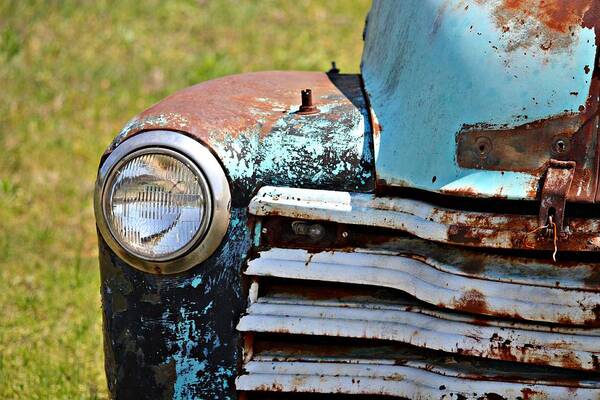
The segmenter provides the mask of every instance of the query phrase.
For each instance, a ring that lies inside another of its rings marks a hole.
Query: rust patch
[[[589,326],[596,327],[600,326],[600,304],[599,304],[594,307],[591,310],[594,315],[594,319],[589,319],[584,321],[585,325]]]
[[[573,160],[580,164],[585,164],[585,151],[590,138],[584,137],[586,133],[580,129],[583,122],[580,115],[565,114],[544,120],[529,123],[510,129],[500,126],[496,127],[485,124],[467,125],[463,126],[457,137],[457,160],[460,167],[491,170],[509,170],[527,172],[536,172],[543,168],[548,159],[552,157],[564,160]],[[557,143],[561,143],[565,146],[557,149]]]
[[[476,235],[470,227],[458,225],[451,225],[448,229],[448,238],[450,242],[463,244],[468,245],[480,245],[482,241],[482,237],[480,235]]]
[[[523,400],[527,400],[536,399],[540,397],[538,396],[544,396],[546,395],[542,393],[529,388],[525,388],[521,390]]]
[[[283,385],[282,385],[278,383],[273,383],[269,385],[268,384],[262,385],[256,388],[257,391],[267,391],[282,392],[284,389]]]
[[[573,321],[567,316],[562,316],[558,319],[558,323],[560,324],[567,325],[572,325],[573,323]]]
[[[581,361],[579,360],[575,354],[571,353],[565,353],[561,358],[560,362],[562,366],[562,367],[570,369],[581,369],[582,367]]]
[[[594,7],[594,0],[504,0],[493,8],[493,17],[496,24],[507,38],[506,51],[514,51],[520,48],[538,47],[544,51],[560,48],[569,48],[577,37],[573,33],[578,26],[586,26],[586,19],[590,19],[587,12]],[[479,0],[480,3],[486,3],[490,0]]]
[[[582,22],[582,26],[587,28],[592,29],[597,28],[600,24],[600,2],[596,1],[592,1],[591,5],[584,14]],[[596,44],[600,44],[600,36],[598,30],[596,29]]]
[[[599,359],[597,355],[592,355],[592,361],[594,370],[599,371],[600,371],[600,364]]]
[[[593,0],[545,0],[540,1],[538,15],[539,20],[549,28],[557,32],[568,33],[573,26],[581,24],[586,13],[592,6]]]
[[[496,358],[507,361],[519,361],[519,359],[512,351],[511,342],[510,340],[506,340],[499,336],[498,334],[494,333],[490,339],[490,353]]]
[[[488,307],[486,300],[485,295],[475,289],[470,289],[462,294],[461,298],[457,301],[455,301],[453,305],[455,309],[468,312],[479,314],[489,314]]]
[[[245,133],[250,129],[256,129],[262,138],[268,136],[273,131],[273,125],[280,121],[283,115],[294,114],[301,100],[298,94],[303,88],[310,87],[317,103],[334,110],[323,114],[319,117],[335,121],[340,119],[342,113],[354,109],[353,99],[349,99],[347,95],[362,97],[356,75],[338,75],[333,80],[326,73],[286,71],[287,72],[258,72],[233,75],[204,82],[187,88],[173,94],[139,114],[121,132],[122,137],[116,138],[120,142],[142,131],[161,129],[169,129],[183,132],[206,143],[224,138],[235,138]]]
[[[536,175],[541,174],[547,161],[551,158],[563,161],[575,161],[577,165],[572,186],[567,196],[569,201],[592,202],[600,200],[600,193],[597,189],[598,184],[597,167],[600,144],[597,139],[599,76],[600,51],[597,52],[595,66],[587,65],[583,69],[587,75],[593,70],[589,92],[580,105],[578,112],[569,112],[511,128],[507,126],[494,126],[486,123],[464,126],[457,136],[457,163],[465,168],[527,172]],[[577,30],[582,27],[595,30],[596,46],[600,48],[600,1],[590,0],[503,0],[499,2],[488,0],[476,0],[481,4],[490,4],[495,22],[502,31],[501,37],[506,51],[534,47],[547,51],[567,51],[580,36]],[[583,96],[587,94],[573,92],[572,95]]]

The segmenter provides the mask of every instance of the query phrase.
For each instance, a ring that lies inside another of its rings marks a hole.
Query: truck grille
[[[481,231],[492,220],[507,227],[507,217],[502,215],[476,219],[473,214],[457,212],[450,219],[431,207],[410,200],[410,207],[377,200],[351,204],[352,194],[266,187],[254,199],[249,210],[257,216],[256,251],[245,272],[249,282],[249,307],[237,326],[246,339],[243,372],[236,381],[237,389],[246,396],[264,398],[267,392],[336,393],[361,398],[379,395],[406,398],[484,399],[517,398],[587,399],[600,397],[600,348],[598,270],[596,263],[577,260],[555,264],[543,253],[514,254],[503,249],[513,240],[507,234]],[[293,228],[298,221],[310,226],[317,224],[322,235],[314,239]],[[458,242],[461,238],[471,240],[470,247]],[[336,198],[350,199],[346,206]],[[472,232],[456,236],[447,232]]]

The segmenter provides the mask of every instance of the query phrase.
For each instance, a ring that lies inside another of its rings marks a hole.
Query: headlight
[[[222,240],[228,226],[230,194],[225,174],[217,161],[208,149],[193,139],[174,132],[162,131],[153,131],[134,136],[119,145],[100,168],[95,199],[96,217],[100,231],[111,248],[134,267],[153,273],[175,273],[191,268],[211,255]]]
[[[204,234],[212,213],[210,191],[202,173],[190,160],[172,151],[159,148],[150,148],[130,154],[112,171],[105,189],[103,209],[111,234],[125,249],[142,259],[159,261],[172,259],[184,253],[199,238]]]

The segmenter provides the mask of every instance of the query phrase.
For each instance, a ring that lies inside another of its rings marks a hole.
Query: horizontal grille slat
[[[504,214],[481,211],[456,210],[443,207],[421,200],[398,197],[384,197],[373,194],[266,186],[262,188],[251,201],[249,208],[251,214],[259,216],[278,216],[310,220],[330,221],[339,223],[392,229],[409,233],[422,239],[441,243],[495,249],[549,250],[553,250],[553,241],[547,236],[533,234],[539,231],[538,215]],[[565,251],[585,251],[596,252],[600,251],[600,218],[571,218],[565,221],[565,235],[560,240],[561,249]]]
[[[499,214],[495,211],[445,208],[419,199],[380,197],[371,194],[265,187],[252,200],[249,211],[257,217],[255,246],[244,273],[251,283],[248,308],[236,327],[244,335],[244,370],[236,382],[241,392],[336,393],[364,399],[377,395],[399,398],[545,398],[560,399],[597,398],[600,394],[600,218],[567,220],[567,234],[559,238],[560,262],[551,262],[552,244],[546,236],[529,235],[537,226],[537,216],[527,213]],[[279,345],[262,339],[277,336]]]
[[[517,316],[521,319],[544,322],[562,323],[567,322],[583,325],[597,318],[600,301],[600,293],[581,290],[564,289],[556,286],[535,286],[513,283],[510,276],[504,278],[496,276],[494,280],[488,280],[483,276],[474,278],[438,269],[421,260],[412,258],[410,253],[395,255],[381,254],[371,249],[357,249],[353,252],[337,251],[310,252],[300,249],[288,249],[274,248],[260,253],[258,258],[251,260],[245,273],[254,276],[271,276],[283,278],[369,285],[385,287],[400,290],[430,304],[457,310],[495,316]]]
[[[243,332],[264,332],[374,339],[395,341],[447,352],[502,360],[509,359],[519,362],[592,370],[596,368],[597,351],[600,337],[587,335],[582,329],[578,335],[571,335],[540,331],[537,325],[523,325],[529,329],[498,328],[493,326],[475,326],[469,321],[458,321],[441,312],[434,316],[422,313],[417,305],[397,307],[370,302],[352,301],[316,301],[299,298],[290,298],[286,300],[263,297],[249,307],[247,314],[240,321],[237,328]]]
[[[464,378],[438,374],[414,367],[371,363],[367,364],[292,362],[270,361],[252,361],[246,365],[247,374],[239,377],[236,383],[239,390],[256,391],[270,391],[321,393],[338,393],[368,395],[386,395],[413,398],[438,399],[445,395],[449,398],[480,399],[487,393],[493,393],[502,398],[516,398],[524,393],[536,393],[540,398],[563,399],[590,399],[598,395],[598,388],[576,388],[535,384],[525,385],[519,383],[464,379]]]
[[[267,391],[315,393],[338,393],[353,394],[358,400],[381,394],[405,398],[464,399],[502,398],[516,399],[527,393],[554,399],[583,399],[597,395],[600,383],[591,379],[594,375],[584,372],[570,373],[560,369],[450,355],[406,345],[377,341],[338,340],[315,337],[276,335],[256,338],[256,353],[251,361],[245,365],[245,374],[237,379],[238,388],[247,391]],[[502,397],[485,397],[491,394]]]

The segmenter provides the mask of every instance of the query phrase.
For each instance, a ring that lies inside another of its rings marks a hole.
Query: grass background
[[[129,118],[170,93],[203,80],[238,72],[281,69],[326,70],[334,58],[343,72],[358,72],[362,44],[361,35],[369,0],[285,1],[264,0],[248,1],[219,0],[197,1],[56,1],[0,0],[0,399],[94,399],[107,397],[103,367],[97,250],[91,198],[99,155]]]

